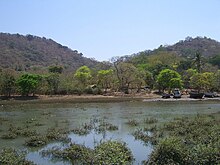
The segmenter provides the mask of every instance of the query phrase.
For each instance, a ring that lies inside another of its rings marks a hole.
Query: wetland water
[[[220,101],[185,101],[163,102],[158,101],[146,102],[136,101],[134,102],[102,103],[75,103],[55,104],[57,103],[49,104],[32,104],[2,105],[0,108],[0,137],[7,133],[10,127],[25,127],[30,130],[35,130],[38,134],[42,134],[50,128],[59,128],[67,130],[70,130],[81,127],[84,123],[91,123],[91,121],[99,122],[97,121],[104,121],[118,127],[118,129],[113,131],[107,131],[99,132],[92,130],[88,133],[84,135],[78,135],[73,132],[68,133],[68,137],[72,143],[83,144],[87,147],[92,148],[102,141],[109,140],[116,140],[126,142],[128,147],[130,148],[134,156],[135,160],[134,164],[141,164],[141,161],[149,159],[147,158],[153,150],[153,145],[150,143],[145,143],[139,140],[136,140],[132,134],[136,129],[146,127],[145,119],[150,118],[158,119],[156,125],[160,125],[175,118],[185,116],[191,116],[199,114],[208,114],[220,112]],[[19,136],[13,139],[6,139],[0,138],[0,149],[7,147],[11,147],[28,151],[27,158],[37,164],[44,165],[57,164],[71,164],[65,161],[52,159],[49,157],[42,157],[41,151],[47,149],[57,146],[65,148],[68,144],[57,141],[54,141],[42,147],[34,148],[25,146],[25,141],[29,136]],[[127,122],[134,119],[138,124],[137,126],[130,126]],[[147,125],[155,125],[155,123]]]

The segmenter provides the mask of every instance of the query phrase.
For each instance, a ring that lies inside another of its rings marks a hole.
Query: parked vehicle
[[[173,92],[173,98],[181,98],[182,95],[179,89],[175,89]]]
[[[204,93],[204,97],[212,98],[216,97],[214,95],[214,93],[210,93],[212,92],[208,93]]]
[[[196,92],[197,91],[192,91],[188,94],[190,94],[190,98],[198,99],[202,99],[204,97],[204,93]]]
[[[206,92],[205,94],[204,92],[204,97],[210,98],[219,97],[217,93],[215,92]]]
[[[167,93],[163,93],[162,96],[162,98],[170,98],[171,96],[171,95]]]

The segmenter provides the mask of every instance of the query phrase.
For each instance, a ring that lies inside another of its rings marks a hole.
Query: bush
[[[3,165],[34,165],[34,163],[25,159],[25,153],[23,152],[19,152],[11,148],[6,148],[0,151],[0,164]]]
[[[171,137],[161,141],[151,155],[150,159],[148,162],[149,165],[153,165],[158,164],[156,165],[173,164],[187,164],[185,161],[185,155],[186,151],[183,143],[181,140],[181,139],[175,137]]]

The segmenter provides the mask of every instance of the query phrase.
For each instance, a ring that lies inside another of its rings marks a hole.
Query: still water
[[[130,148],[135,158],[134,164],[141,164],[141,161],[147,160],[154,148],[152,144],[148,143],[147,144],[135,139],[131,133],[137,129],[142,127],[144,119],[152,117],[157,119],[158,121],[157,125],[160,125],[173,119],[173,118],[185,116],[191,116],[199,114],[208,114],[220,112],[220,106],[219,101],[185,101],[163,102],[165,101],[139,102],[134,102],[103,103],[75,103],[55,104],[57,103],[49,104],[30,104],[4,105],[0,106],[0,117],[2,120],[0,123],[0,136],[2,136],[8,129],[11,125],[22,126],[33,121],[39,124],[32,125],[32,128],[39,133],[44,133],[49,128],[64,128],[70,130],[81,126],[85,123],[89,123],[93,119],[102,119],[118,127],[118,130],[114,131],[108,131],[104,133],[96,133],[95,131],[91,131],[88,135],[81,136],[71,133],[67,136],[71,139],[71,143],[83,144],[87,147],[93,148],[102,141],[109,140],[116,140],[126,142],[128,147]],[[23,146],[27,137],[17,137],[17,138],[10,140],[0,138],[0,149],[7,147],[12,147],[18,149],[24,149],[28,151],[27,158],[37,164],[46,165],[54,164],[59,165],[64,164],[69,165],[70,163],[59,160],[55,160],[48,157],[42,157],[40,153],[43,150],[51,148],[55,146],[61,146],[65,148],[67,144],[64,144],[58,141],[39,148],[30,148]],[[140,124],[136,127],[132,127],[126,124],[129,120],[135,120]]]

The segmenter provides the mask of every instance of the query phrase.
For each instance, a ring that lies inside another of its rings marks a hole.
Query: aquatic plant
[[[148,134],[150,133],[143,131],[145,130],[139,129],[137,129],[137,130],[132,133],[132,134],[135,138],[137,140],[141,140],[146,143],[151,141],[152,139],[152,137]]]
[[[101,143],[96,146],[95,149],[91,149],[79,144],[72,144],[67,148],[62,150],[58,148],[51,149],[43,151],[42,150],[42,155],[45,156],[51,155],[55,157],[69,160],[74,164],[92,164],[96,165],[103,164],[132,164],[130,163],[134,160],[132,154],[130,150],[125,143],[120,142],[116,141],[108,141]]]
[[[159,121],[155,118],[151,117],[149,118],[145,118],[144,121],[145,124],[150,124],[157,123]]]
[[[144,164],[199,164],[203,165],[210,164],[220,164],[220,121],[218,116],[218,118],[214,116],[197,115],[197,116],[193,118],[189,118],[175,119],[175,120],[165,124],[161,130],[166,132],[166,138],[160,141],[151,155],[149,160]]]
[[[104,142],[95,147],[95,157],[94,164],[131,164],[131,163],[134,159],[132,153],[128,147],[127,147],[126,143],[115,141],[106,141],[108,142]]]
[[[9,132],[4,134],[0,137],[3,139],[15,139],[17,136],[18,135],[12,132]]]
[[[38,147],[43,146],[47,144],[48,140],[45,136],[40,135],[38,136],[32,136],[25,141],[25,145],[31,147]]]
[[[25,152],[17,151],[11,148],[5,148],[0,151],[0,164],[3,165],[34,165],[34,163],[25,159],[26,152],[25,154]]]
[[[90,132],[90,130],[82,128],[75,128],[70,131],[73,132],[75,134],[79,135],[80,136],[84,136],[89,134]]]
[[[30,137],[31,136],[37,135],[37,131],[36,130],[28,129],[30,128],[25,126],[23,127],[18,127],[11,125],[10,126],[8,130],[9,133],[7,134],[14,134],[18,136]]]
[[[129,120],[125,123],[128,124],[130,126],[138,126],[139,124],[137,120],[133,119]]]
[[[58,141],[69,142],[70,142],[70,140],[67,135],[67,133],[70,133],[64,129],[61,129],[51,128],[47,130],[46,137],[48,140],[48,141],[52,141],[56,140],[56,141],[60,140]]]
[[[158,129],[156,125],[152,125],[147,127],[146,128],[145,126],[144,131],[155,132],[158,130]]]
[[[105,121],[103,121],[97,126],[99,127],[95,127],[95,131],[99,133],[101,133],[107,131],[113,131],[118,130],[118,126],[116,126],[112,124]]]
[[[155,165],[174,164],[172,165],[177,164],[182,165],[187,164],[185,159],[186,157],[186,150],[184,144],[181,140],[181,139],[173,137],[171,137],[161,141],[151,155],[150,159],[146,162],[143,164]]]

